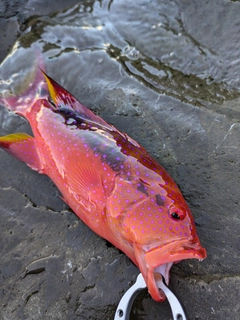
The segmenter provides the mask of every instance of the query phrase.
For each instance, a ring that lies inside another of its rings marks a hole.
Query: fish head
[[[175,187],[173,192],[165,187],[164,190],[158,190],[154,195],[146,197],[143,201],[134,206],[133,210],[127,214],[124,223],[129,226],[129,231],[133,240],[133,244],[134,258],[145,280],[150,294],[155,301],[164,301],[166,297],[163,292],[157,287],[157,281],[160,273],[164,278],[165,282],[169,284],[169,272],[172,265],[182,260],[195,258],[201,260],[206,257],[206,251],[201,245],[196,230],[192,214],[179,189]],[[161,192],[164,191],[164,196],[160,196]]]

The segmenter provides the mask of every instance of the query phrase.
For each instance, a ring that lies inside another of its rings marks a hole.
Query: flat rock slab
[[[19,93],[28,87],[37,65],[36,51],[42,52],[48,74],[72,93],[84,104],[121,130],[126,132],[143,146],[164,166],[180,187],[194,214],[197,230],[203,246],[207,249],[208,257],[202,262],[190,260],[181,262],[173,267],[170,287],[176,294],[186,309],[189,319],[239,320],[240,272],[240,212],[239,201],[240,179],[240,26],[239,21],[240,5],[238,1],[219,1],[215,3],[207,1],[139,1],[100,1],[62,2],[60,7],[43,6],[41,1],[18,2],[18,11],[14,6],[2,11],[0,25],[14,24],[16,32],[10,36],[9,29],[4,30],[6,37],[0,36],[2,59],[7,47],[17,39],[12,51],[0,66],[0,94]],[[0,150],[0,318],[4,320],[37,319],[113,319],[116,307],[122,295],[136,279],[138,270],[125,255],[89,230],[61,200],[59,192],[49,179],[32,171],[24,164]],[[167,302],[157,304],[144,289],[134,303],[130,320],[171,319],[171,313]],[[25,120],[9,112],[1,105],[0,114],[0,134],[31,131]]]

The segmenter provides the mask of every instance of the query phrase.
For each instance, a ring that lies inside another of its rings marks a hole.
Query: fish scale
[[[134,140],[97,116],[79,102],[67,91],[45,74],[50,97],[46,96],[46,91],[42,90],[45,95],[40,98],[29,90],[20,97],[7,97],[2,101],[8,109],[17,113],[28,120],[32,129],[34,137],[21,133],[0,137],[0,147],[12,155],[23,161],[33,169],[50,177],[62,194],[64,200],[72,209],[91,229],[127,254],[132,261],[139,267],[151,295],[156,301],[164,301],[166,297],[157,284],[157,273],[161,273],[168,284],[169,278],[169,271],[173,263],[186,259],[195,258],[201,260],[206,257],[206,251],[201,245],[197,235],[192,214],[179,189],[167,172]],[[42,72],[38,70],[33,88],[37,88],[37,83],[44,85]]]

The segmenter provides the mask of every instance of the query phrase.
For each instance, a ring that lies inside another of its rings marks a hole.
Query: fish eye
[[[183,220],[185,218],[185,214],[184,211],[183,211],[179,208],[174,207],[170,209],[169,212],[170,215],[172,219],[177,220]]]
[[[173,219],[180,220],[180,217],[177,212],[173,212],[172,211],[171,216]]]

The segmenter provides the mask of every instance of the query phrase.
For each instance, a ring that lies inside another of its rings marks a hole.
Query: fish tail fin
[[[29,134],[23,133],[13,133],[15,134],[11,134],[4,136],[0,136],[0,148],[4,150],[8,153],[12,155],[16,158],[24,162],[30,167],[34,170],[39,171],[37,172],[43,173],[43,167],[40,160],[36,145],[35,144],[35,138],[28,135]]]
[[[42,72],[45,68],[44,61],[42,55],[37,51],[37,57],[35,65],[30,73],[26,76],[25,80],[21,84],[21,89],[17,92],[13,94],[10,90],[3,90],[0,94],[0,104],[6,107],[10,111],[12,111],[23,116],[25,116],[27,112],[37,99],[41,98],[45,98],[47,95],[47,86],[44,80],[45,80]]]

